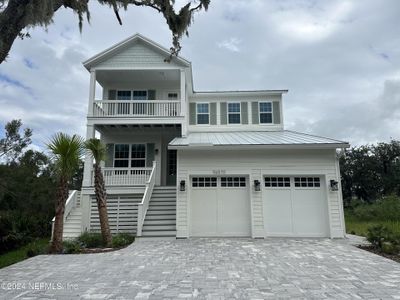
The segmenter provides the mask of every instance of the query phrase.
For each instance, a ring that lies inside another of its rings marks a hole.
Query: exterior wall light
[[[258,180],[254,180],[254,187],[255,191],[260,191],[261,189],[260,185],[260,181]]]
[[[180,183],[180,191],[185,191],[185,180],[181,180]]]
[[[332,179],[331,181],[330,179],[330,187],[331,191],[338,191],[338,181]]]

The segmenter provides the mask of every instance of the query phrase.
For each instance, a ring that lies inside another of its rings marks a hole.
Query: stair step
[[[143,228],[143,232],[154,231],[174,231],[176,230],[176,226],[174,225],[144,225]]]
[[[161,209],[154,210],[150,209],[147,211],[147,215],[176,215],[176,210],[174,209],[169,209],[159,210]]]
[[[159,237],[168,236],[176,236],[176,231],[174,230],[172,231],[146,231],[142,232],[142,236],[150,236],[154,237],[161,236]]]
[[[150,205],[148,210],[152,211],[157,210],[163,210],[161,211],[167,210],[171,210],[176,211],[176,206],[174,205]]]
[[[176,201],[150,201],[149,206],[176,206]]]
[[[158,198],[162,199],[167,198],[171,198],[175,199],[176,198],[176,194],[158,194],[153,192],[152,195],[151,199],[152,198]]]
[[[151,225],[176,225],[176,221],[175,219],[165,220],[156,220],[158,219],[148,220],[146,217],[146,220],[144,222],[144,226]]]
[[[153,214],[147,214],[146,213],[145,222],[149,220],[176,220],[176,214],[164,215],[166,214],[156,215],[158,214],[151,215]]]

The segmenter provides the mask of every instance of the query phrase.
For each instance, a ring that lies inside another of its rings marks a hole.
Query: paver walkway
[[[11,299],[160,299],[195,298],[202,299],[350,299],[400,299],[400,264],[356,248],[341,240],[317,239],[269,239],[263,240],[241,239],[190,239],[188,240],[154,241],[140,241],[120,251],[100,254],[39,256],[0,270],[0,299]]]

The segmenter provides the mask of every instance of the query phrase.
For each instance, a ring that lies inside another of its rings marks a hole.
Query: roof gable
[[[173,57],[170,63],[165,62],[165,58],[169,57],[170,53],[169,50],[139,34],[135,34],[127,39],[103,51],[82,63],[89,70],[93,68],[131,68],[147,66],[160,67],[171,66],[171,65],[179,67],[186,67],[190,66],[190,62],[180,57]]]

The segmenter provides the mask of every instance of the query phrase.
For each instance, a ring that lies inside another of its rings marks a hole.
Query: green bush
[[[379,249],[382,249],[382,244],[387,241],[391,241],[391,236],[393,233],[386,227],[382,225],[376,225],[368,227],[367,231],[367,239],[371,244]]]
[[[32,257],[37,255],[44,254],[48,253],[48,245],[46,245],[44,246],[42,241],[35,240],[34,242],[30,243],[27,247],[26,253],[27,257]]]
[[[383,197],[382,199],[372,204],[356,205],[353,210],[353,215],[356,219],[360,220],[369,221],[400,221],[400,198],[396,196],[392,195],[392,196]]]
[[[82,249],[82,247],[81,243],[76,240],[65,240],[67,241],[63,241],[63,245],[64,253],[67,254],[73,254],[80,253]]]
[[[77,240],[81,245],[81,247],[86,248],[95,248],[104,247],[104,245],[101,233],[89,232],[83,232],[77,239]]]
[[[124,247],[132,243],[133,243],[134,239],[135,239],[134,236],[126,233],[120,233],[115,235],[114,235],[112,239],[112,247],[115,248],[119,248]]]

